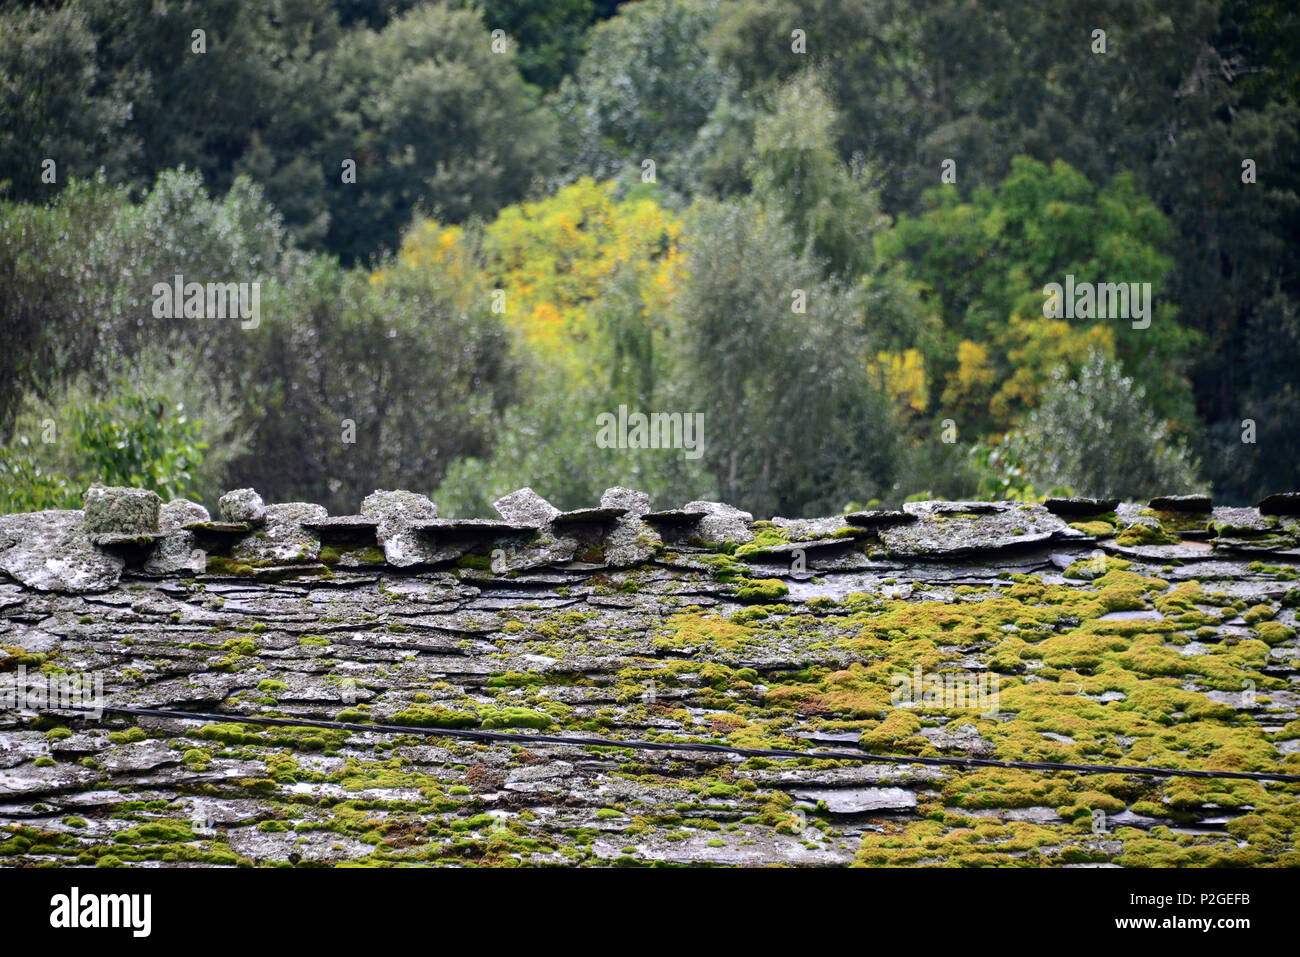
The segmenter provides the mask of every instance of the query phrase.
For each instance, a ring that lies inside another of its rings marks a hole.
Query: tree
[[[1177,357],[1170,383],[1145,380],[1153,400],[1166,404],[1173,381],[1187,374],[1195,391],[1195,411],[1224,442],[1235,443],[1243,407],[1269,407],[1282,425],[1300,412],[1274,398],[1288,393],[1286,380],[1268,379],[1250,362],[1248,336],[1265,301],[1300,295],[1295,234],[1300,231],[1300,165],[1294,162],[1300,125],[1300,86],[1295,55],[1300,34],[1293,5],[1249,0],[1196,0],[1076,3],[1058,10],[1025,0],[885,0],[868,4],[847,0],[737,0],[717,23],[711,42],[721,66],[737,73],[741,92],[761,92],[812,66],[822,69],[841,117],[839,152],[844,159],[858,152],[879,172],[883,209],[894,215],[922,215],[925,191],[936,185],[944,162],[953,161],[960,191],[996,187],[1021,155],[1049,165],[1064,160],[1092,183],[1112,183],[1126,173],[1173,228],[1165,297],[1178,305],[1183,326],[1203,337],[1194,343],[1168,344],[1135,357],[1119,342],[1127,367],[1145,376]],[[1234,470],[1246,462],[1215,438],[1207,459],[1227,497],[1238,500],[1289,465],[1280,444],[1260,448],[1250,458],[1251,476]],[[795,28],[806,34],[806,53],[795,53],[788,41]],[[1255,163],[1256,182],[1242,182],[1246,159]],[[1191,421],[1185,398],[1178,419]]]
[[[302,147],[323,140],[337,108],[337,89],[328,81],[331,56],[342,35],[331,0],[213,0],[142,4],[132,0],[73,0],[85,12],[96,38],[97,58],[102,76],[118,78],[131,100],[131,126],[142,142],[139,163],[125,169],[109,166],[108,179],[146,189],[161,172],[183,166],[200,172],[207,187],[217,194],[226,192],[241,173],[253,177],[280,213],[296,242],[320,243],[328,223],[327,174],[337,170],[337,164]],[[195,30],[202,30],[203,52],[196,52]]]
[[[282,226],[254,183],[240,177],[222,199],[210,199],[195,172],[165,173],[136,206],[122,188],[76,181],[48,207],[0,204],[0,330],[11,345],[0,357],[15,389],[0,396],[0,430],[10,438],[23,394],[53,402],[69,382],[83,375],[94,401],[113,402],[123,365],[158,371],[173,357],[186,357],[185,396],[188,409],[226,407],[238,426],[231,436],[216,435],[210,456],[222,472],[203,486],[253,484],[274,500],[309,498],[349,511],[376,485],[433,487],[457,456],[483,454],[490,446],[490,421],[509,398],[513,376],[509,335],[482,284],[479,264],[450,262],[420,271],[393,269],[380,277],[286,247]],[[246,282],[259,288],[260,319],[254,328],[232,318],[160,318],[153,313],[155,282],[171,283],[179,272],[187,282]],[[170,384],[164,394],[174,402],[181,393]]]
[[[57,508],[80,508],[85,489],[95,482],[149,489],[167,500],[194,494],[203,485],[203,458],[209,443],[203,441],[204,421],[194,419],[184,405],[146,381],[123,375],[114,378],[106,390],[93,386],[84,374],[64,386],[53,401],[43,402],[29,395],[13,437],[0,448],[0,513]]]
[[[812,72],[797,75],[775,92],[770,112],[757,120],[754,144],[753,178],[755,195],[779,212],[792,229],[797,252],[808,246],[813,256],[825,262],[826,275],[854,278],[874,267],[873,236],[889,223],[879,210],[878,197],[870,190],[866,171],[859,163],[846,168],[835,151],[835,130],[838,118],[819,76]]]
[[[1067,487],[1082,495],[1137,500],[1161,494],[1179,494],[1205,490],[1205,484],[1198,476],[1198,465],[1182,445],[1171,438],[1168,426],[1155,415],[1143,389],[1130,377],[1124,376],[1119,364],[1099,351],[1093,351],[1074,380],[1065,366],[1056,369],[1040,406],[1030,413],[1020,429],[1009,438],[1007,445],[1033,485],[1040,489]]]
[[[0,203],[0,327],[8,346],[0,355],[0,375],[13,387],[0,395],[0,433],[10,425],[19,397],[29,389],[41,394],[84,371],[106,381],[127,361],[146,351],[156,359],[170,353],[203,355],[202,367],[215,380],[234,381],[250,338],[236,321],[163,320],[153,316],[155,283],[172,283],[179,272],[190,281],[265,283],[281,269],[285,239],[282,223],[253,184],[241,177],[219,201],[210,199],[195,171],[165,172],[135,206],[125,188],[75,179],[46,206]]]
[[[53,196],[70,178],[91,176],[98,167],[120,168],[135,163],[140,151],[140,139],[129,127],[133,114],[132,105],[120,83],[109,73],[105,75],[95,57],[96,39],[83,10],[71,5],[57,8],[0,9],[0,196],[32,198]],[[53,182],[43,179],[45,173],[53,173]]]
[[[681,221],[656,203],[649,189],[620,196],[613,183],[598,184],[584,178],[542,201],[511,206],[479,232],[425,221],[408,230],[396,269],[438,269],[457,257],[477,256],[484,283],[499,299],[522,365],[518,401],[495,422],[492,453],[458,462],[438,491],[439,505],[460,514],[491,514],[492,500],[527,484],[562,506],[590,505],[610,485],[634,485],[661,500],[687,501],[711,490],[697,460],[685,458],[681,449],[611,449],[598,446],[596,416],[624,405],[641,412],[678,410],[671,391],[678,375],[671,349],[674,332],[670,307],[679,284]]]
[[[69,0],[57,9],[0,12],[0,181],[17,200],[44,200],[75,174],[84,178],[102,167],[109,182],[145,190],[161,172],[183,166],[198,171],[209,188],[224,194],[242,174],[257,182],[277,209],[294,244],[341,254],[350,262],[391,248],[418,207],[452,221],[493,213],[545,179],[555,163],[555,121],[517,70],[520,63],[543,71],[559,69],[556,57],[573,58],[576,23],[588,14],[588,0],[567,0],[565,10],[540,18],[547,31],[522,59],[497,52],[476,8],[448,2],[357,4],[318,0],[183,0],[145,5],[131,0]],[[535,13],[503,0],[496,12],[527,31]],[[41,159],[59,162],[58,187],[40,182]]]
[[[1186,374],[1196,336],[1177,322],[1177,308],[1163,295],[1172,260],[1166,251],[1173,241],[1168,222],[1125,174],[1099,188],[1060,160],[1049,167],[1027,157],[1017,157],[1010,173],[996,189],[976,187],[963,202],[960,191],[949,186],[926,193],[929,207],[919,218],[905,217],[879,239],[881,256],[907,258],[910,272],[944,321],[945,333],[936,350],[926,352],[927,367],[942,391],[943,412],[962,416],[964,430],[981,435],[1004,430],[1036,402],[1053,368],[1064,361],[1076,371],[1091,347],[1114,351],[1128,368],[1137,370],[1160,416],[1178,420],[1185,430],[1195,421]],[[1150,326],[1135,329],[1133,317],[1050,318],[1044,315],[1045,287],[1050,283],[1065,284],[1071,274],[1081,283],[1149,283]]]
[[[541,109],[535,90],[524,82],[506,55],[492,52],[492,39],[476,11],[429,3],[391,21],[380,33],[354,32],[341,44],[332,63],[331,82],[341,90],[341,106],[330,141],[333,155],[330,192],[333,213],[327,245],[350,263],[380,249],[395,249],[402,229],[418,210],[452,223],[492,214],[502,206],[522,198],[548,175],[554,162],[556,133],[553,119]],[[341,183],[341,159],[356,160],[356,184]]]
[[[723,498],[759,514],[827,514],[851,501],[867,501],[893,486],[899,441],[887,402],[870,381],[865,361],[868,345],[856,317],[853,294],[823,280],[819,263],[790,252],[794,239],[790,228],[751,201],[733,203],[700,202],[695,208],[684,240],[688,253],[687,278],[676,306],[682,327],[684,404],[704,411],[710,436],[704,456]],[[806,313],[792,312],[793,295],[801,289],[806,295]]]
[[[690,171],[676,168],[674,161],[693,144],[697,130],[706,122],[727,81],[703,43],[716,15],[719,0],[643,0],[623,7],[615,17],[594,27],[589,33],[587,51],[574,75],[563,82],[551,101],[562,129],[561,147],[566,159],[561,179],[570,181],[584,175],[606,180],[627,167],[637,171],[647,158],[656,162],[656,177],[679,188],[690,180]]]
[[[592,0],[556,0],[542,5],[528,0],[485,0],[482,4],[484,25],[490,29],[501,29],[519,45],[516,62],[523,78],[538,87],[549,90],[558,86],[563,77],[573,72],[581,58],[585,32],[597,15]]]
[[[377,278],[360,269],[344,270],[326,256],[299,259],[292,270],[264,293],[263,335],[250,338],[240,387],[251,428],[247,452],[231,465],[231,483],[255,485],[276,497],[319,501],[335,511],[353,511],[373,488],[410,488],[428,493],[457,458],[487,453],[495,419],[512,396],[514,369],[507,332],[475,274],[446,269],[389,269]]]

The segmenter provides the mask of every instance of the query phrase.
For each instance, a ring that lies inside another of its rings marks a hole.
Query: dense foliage
[[[68,0],[58,4],[0,0],[0,458],[5,510],[75,503],[78,487],[97,477],[207,498],[223,486],[255,484],[273,499],[311,499],[350,511],[372,487],[403,486],[434,494],[445,512],[484,513],[494,497],[528,483],[561,505],[589,504],[611,483],[643,487],[665,503],[718,496],[759,512],[807,513],[914,495],[1041,495],[1055,488],[1134,495],[1208,487],[1224,502],[1300,486],[1291,432],[1299,415],[1300,13],[1273,0],[1096,0],[1063,6],[1019,0],[556,0],[439,0]],[[155,284],[185,281],[259,284],[260,321],[159,317]],[[619,410],[704,414],[702,449],[603,447],[596,422]],[[1150,285],[1149,319],[1045,314],[1045,287],[1069,282]]]

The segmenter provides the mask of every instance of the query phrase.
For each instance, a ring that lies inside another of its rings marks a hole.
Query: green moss
[[[523,673],[512,671],[507,672],[493,676],[487,680],[486,686],[492,688],[511,688],[534,687],[546,684],[546,676],[537,672]]]
[[[295,750],[314,751],[335,750],[347,739],[348,732],[307,726],[290,726],[261,729],[236,723],[213,723],[187,732],[188,736],[233,746],[250,746],[281,747]]]
[[[1178,544],[1179,540],[1178,536],[1165,531],[1163,527],[1155,527],[1141,523],[1135,523],[1122,530],[1115,539],[1117,545],[1125,546],[1164,545]]]
[[[1289,640],[1295,636],[1294,630],[1276,621],[1264,621],[1254,625],[1254,630],[1261,640],[1270,645],[1276,645]]]
[[[239,656],[248,657],[257,655],[260,650],[256,643],[250,639],[243,639],[233,638],[228,640],[221,645],[221,649],[227,651],[233,656]]]
[[[390,720],[395,724],[420,727],[463,728],[477,726],[480,722],[476,715],[464,712],[458,712],[439,706],[430,707],[422,705],[415,705],[393,715]]]
[[[671,617],[667,624],[665,633],[656,638],[655,645],[660,650],[676,650],[735,651],[755,637],[755,631],[746,624],[711,613],[682,613]]]
[[[552,716],[543,712],[520,707],[509,706],[498,709],[492,708],[480,710],[481,725],[484,729],[507,728],[518,728],[523,727],[541,729],[549,728],[553,722]]]
[[[1092,521],[1070,523],[1070,527],[1091,536],[1100,538],[1115,535],[1115,528],[1111,523],[1104,521],[1094,520]]]
[[[1253,624],[1274,618],[1276,613],[1272,606],[1265,604],[1258,604],[1246,610],[1242,617],[1247,624]]]
[[[788,586],[779,579],[746,579],[744,584],[739,588],[736,594],[737,599],[743,602],[770,602],[785,597],[789,592]]]
[[[248,563],[239,561],[228,557],[209,554],[206,567],[206,573],[210,575],[233,577],[254,577],[255,569]]]
[[[914,752],[925,748],[928,742],[918,734],[921,726],[920,718],[913,712],[897,709],[890,712],[885,719],[862,733],[859,739],[860,746],[869,750],[884,750],[892,752]]]
[[[0,649],[7,653],[7,657],[3,661],[1,667],[5,670],[15,669],[19,666],[24,666],[28,668],[37,668],[46,663],[48,659],[48,655],[44,653],[33,653],[19,647],[11,646],[0,646]]]
[[[198,838],[188,821],[162,820],[154,820],[117,833],[112,837],[115,842],[121,844],[149,844],[192,841]]]
[[[758,557],[765,555],[772,548],[789,543],[790,539],[785,529],[774,526],[769,523],[755,523],[755,537],[751,542],[738,546],[734,553],[737,558]]]

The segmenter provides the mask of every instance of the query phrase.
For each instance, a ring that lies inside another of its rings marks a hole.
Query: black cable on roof
[[[283,718],[184,711],[150,708],[105,707],[100,709],[72,707],[56,709],[130,716],[288,727],[308,727],[391,734],[410,734],[471,740],[536,744],[548,744],[664,751],[690,751],[767,758],[798,758],[963,767],[993,767],[1028,770],[1134,774],[1148,776],[1300,782],[1300,775],[1257,772],[1163,768],[1116,765],[1092,765],[1046,762],[1024,762],[964,757],[927,757],[854,751],[803,751],[791,749],[761,749],[702,743],[612,739],[480,730],[412,727],[397,725],[351,723],[307,718]]]

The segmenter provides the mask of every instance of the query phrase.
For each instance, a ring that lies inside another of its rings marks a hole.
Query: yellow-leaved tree
[[[584,178],[543,200],[510,206],[482,230],[480,249],[470,254],[465,248],[470,241],[463,229],[426,220],[407,232],[398,260],[399,268],[463,269],[475,259],[482,274],[482,286],[539,367],[597,382],[604,381],[618,351],[619,324],[611,322],[599,306],[616,281],[620,286],[621,300],[637,302],[641,320],[652,322],[667,314],[681,260],[678,250],[681,223],[648,196],[631,194],[618,199],[615,185]]]

